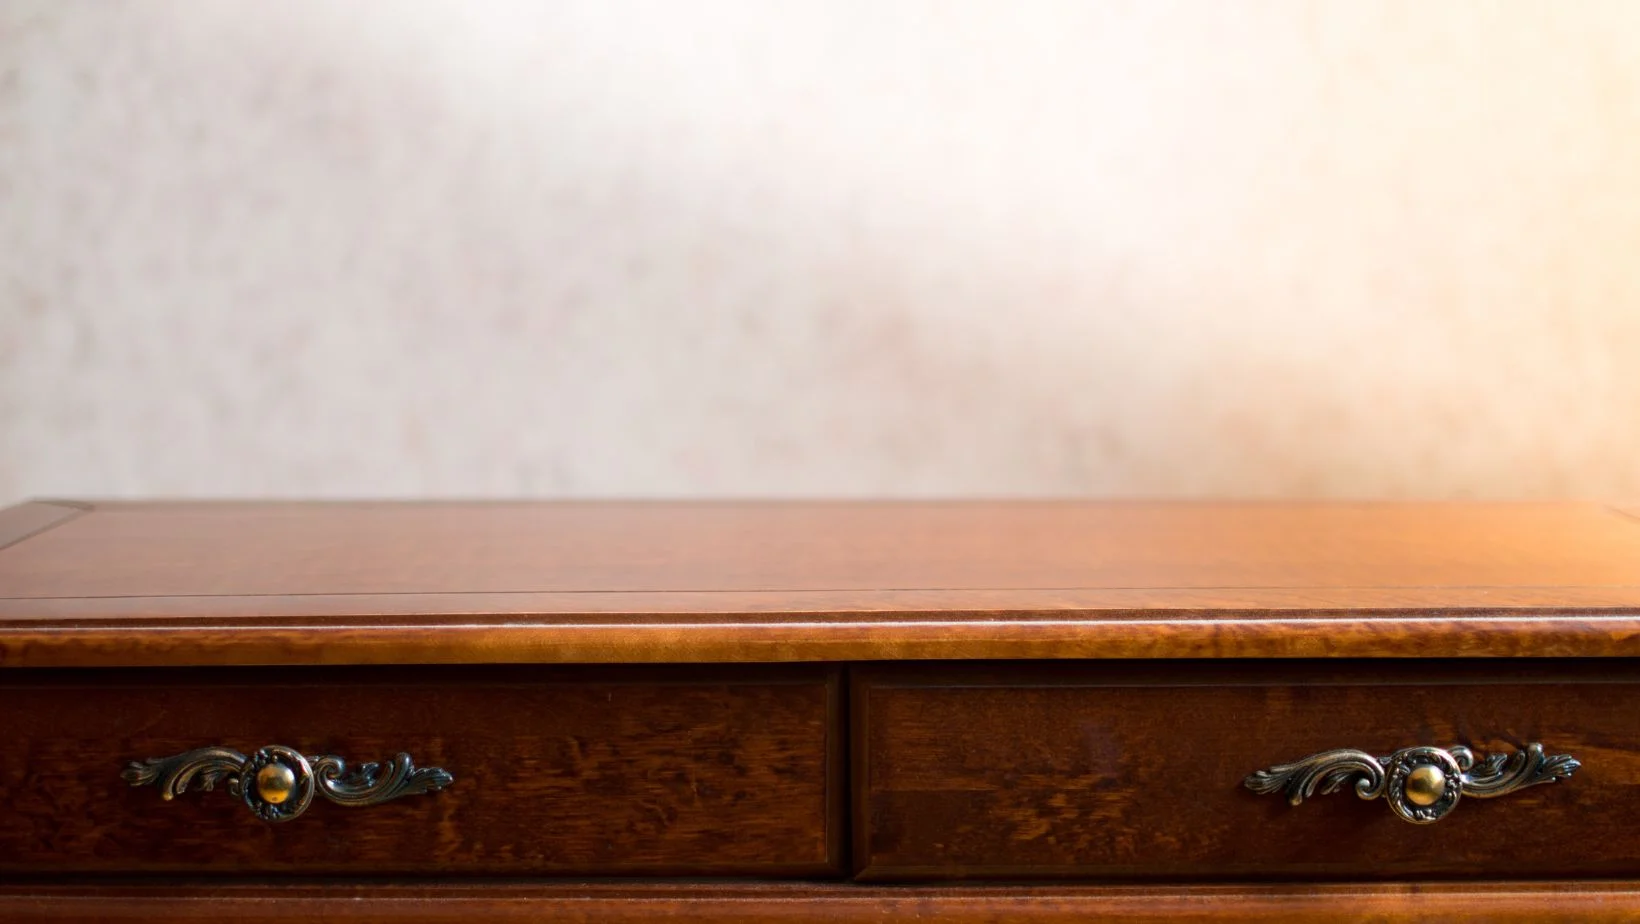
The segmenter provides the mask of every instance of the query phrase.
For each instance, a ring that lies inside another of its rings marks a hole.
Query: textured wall
[[[0,0],[0,501],[28,495],[1043,494],[1329,496],[1640,496],[1640,4],[1628,2],[745,2],[79,2]]]

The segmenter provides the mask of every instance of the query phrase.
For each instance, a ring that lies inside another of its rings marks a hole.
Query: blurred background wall
[[[0,0],[0,502],[32,496],[948,495],[1479,497],[1640,496],[1640,4],[1629,2],[725,2],[293,2]]]

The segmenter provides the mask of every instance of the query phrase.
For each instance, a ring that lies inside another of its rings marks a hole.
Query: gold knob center
[[[1405,793],[1408,801],[1419,806],[1428,806],[1438,802],[1444,792],[1447,777],[1440,767],[1428,764],[1417,767],[1408,774],[1405,784]]]
[[[274,762],[266,765],[259,770],[256,776],[257,793],[268,803],[276,805],[281,804],[288,800],[296,789],[296,775],[290,768],[280,763]]]

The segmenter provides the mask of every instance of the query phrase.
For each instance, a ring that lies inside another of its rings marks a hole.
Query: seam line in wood
[[[73,506],[51,501],[34,501],[22,506],[56,507],[65,512],[41,526],[10,538],[0,537],[0,552],[54,529],[89,512],[91,508],[87,507]]]

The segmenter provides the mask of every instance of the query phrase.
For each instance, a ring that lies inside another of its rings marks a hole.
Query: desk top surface
[[[902,658],[1640,656],[1640,509],[1587,504],[992,501],[934,502],[739,502],[389,503],[31,503],[0,511],[0,666],[866,660]]]

